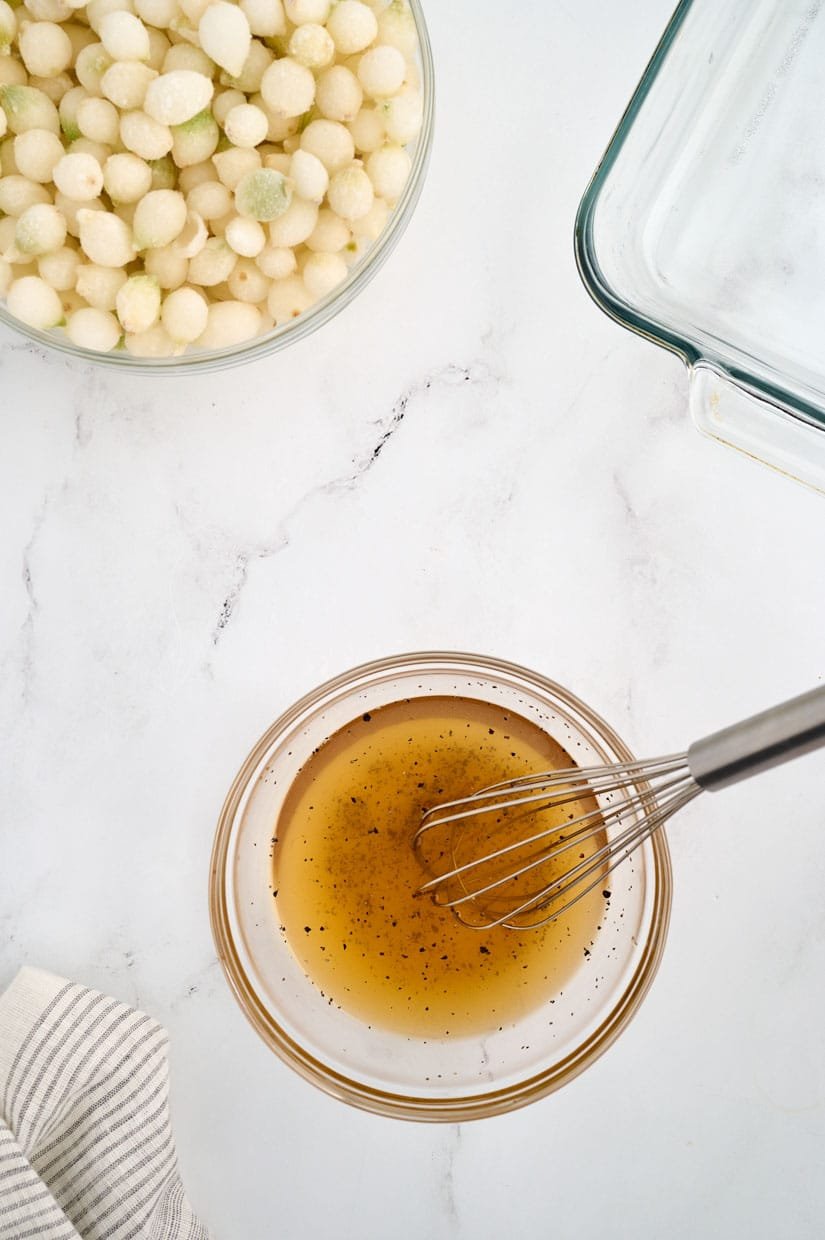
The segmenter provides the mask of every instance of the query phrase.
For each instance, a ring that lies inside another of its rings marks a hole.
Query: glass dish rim
[[[392,211],[385,229],[349,274],[345,282],[292,321],[275,328],[265,336],[223,349],[162,358],[137,358],[123,351],[103,353],[78,347],[64,336],[30,327],[14,318],[0,302],[0,324],[49,352],[107,369],[130,374],[179,376],[222,370],[270,356],[312,334],[346,308],[363,290],[381,268],[394,249],[409,223],[422,191],[432,148],[435,112],[435,76],[433,53],[421,0],[407,0],[415,22],[421,63],[422,119],[420,134],[416,140],[411,169],[402,194]]]
[[[608,177],[622,152],[627,139],[670,50],[696,0],[679,0],[586,188],[578,206],[574,227],[574,256],[582,283],[595,304],[619,325],[677,355],[689,369],[704,365],[726,377],[738,388],[816,430],[824,430],[825,408],[735,362],[728,356],[694,340],[643,312],[625,297],[619,294],[601,270],[593,238],[595,214]]]
[[[599,1027],[576,1050],[524,1081],[465,1097],[424,1099],[380,1089],[352,1079],[322,1063],[284,1032],[264,1007],[246,975],[233,942],[225,878],[229,845],[234,819],[262,759],[276,737],[324,699],[373,676],[387,672],[460,665],[462,670],[522,677],[535,688],[575,709],[621,760],[632,761],[634,756],[610,725],[568,689],[526,667],[490,656],[463,652],[419,651],[385,657],[358,665],[320,684],[279,715],[252,747],[231,785],[219,815],[210,861],[208,903],[213,942],[226,981],[244,1015],[268,1048],[303,1078],[339,1100],[378,1115],[415,1121],[463,1122],[509,1112],[545,1096],[572,1080],[600,1057],[624,1030],[640,1007],[659,968],[667,937],[672,901],[672,873],[667,839],[663,830],[653,833],[653,898],[650,926],[639,962],[624,990],[619,994]]]

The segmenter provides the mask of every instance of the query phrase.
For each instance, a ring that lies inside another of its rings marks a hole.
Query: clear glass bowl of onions
[[[420,195],[432,140],[434,97],[432,56],[420,0],[92,0],[26,0],[18,8],[0,0],[0,321],[50,348],[136,373],[220,369],[275,352],[315,330],[350,303],[387,258],[408,222]]]

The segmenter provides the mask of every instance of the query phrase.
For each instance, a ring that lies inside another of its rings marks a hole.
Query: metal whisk
[[[412,843],[431,877],[418,889],[474,928],[487,929],[501,925],[516,929],[535,928],[559,917],[596,887],[675,813],[704,791],[715,791],[825,745],[825,685],[691,744],[686,752],[651,760],[544,772],[498,783],[426,811]],[[556,820],[550,826],[537,818],[548,814]]]

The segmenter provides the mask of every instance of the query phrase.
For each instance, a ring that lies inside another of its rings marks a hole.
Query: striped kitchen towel
[[[167,1035],[164,1029],[150,1017],[100,993],[39,970],[24,967],[0,1000],[0,1240],[70,1240],[78,1237],[159,1240],[208,1240],[208,1233],[191,1210],[179,1179],[168,1105]]]

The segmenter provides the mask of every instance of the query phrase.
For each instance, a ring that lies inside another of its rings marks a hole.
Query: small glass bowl
[[[421,193],[432,144],[434,117],[434,70],[431,46],[420,0],[408,0],[417,30],[423,107],[421,132],[410,148],[412,163],[408,180],[383,232],[350,271],[344,282],[295,319],[275,328],[267,334],[228,348],[187,352],[176,357],[138,358],[121,349],[108,353],[78,348],[60,331],[42,331],[28,326],[10,314],[0,301],[0,322],[44,347],[104,366],[139,374],[182,374],[224,369],[273,354],[314,332],[348,306],[379,270],[398,242],[411,218]]]
[[[543,727],[582,765],[632,761],[632,754],[606,723],[567,690],[526,669],[483,656],[427,652],[378,660],[347,672],[310,693],[279,718],[253,748],[230,789],[220,817],[212,855],[209,903],[214,940],[226,977],[244,1013],[270,1048],[305,1078],[340,1100],[378,1114],[419,1121],[464,1121],[509,1111],[550,1093],[582,1072],[620,1035],[640,1005],[656,973],[664,946],[671,907],[671,874],[668,847],[661,829],[610,876],[612,897],[587,963],[565,987],[564,1002],[553,1005],[551,1025],[546,1004],[517,1023],[484,1036],[422,1040],[370,1026],[330,1005],[309,979],[280,933],[270,885],[269,845],[283,800],[301,765],[332,733],[363,713],[402,699],[432,695],[469,697],[511,709]]]

